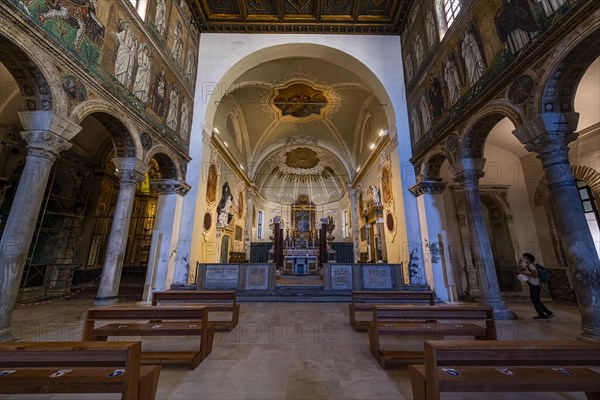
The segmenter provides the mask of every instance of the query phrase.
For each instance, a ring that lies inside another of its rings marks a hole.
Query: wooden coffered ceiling
[[[412,0],[189,0],[202,32],[279,33],[315,33],[398,34],[404,24]]]

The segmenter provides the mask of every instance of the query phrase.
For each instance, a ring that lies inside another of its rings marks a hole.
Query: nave
[[[346,303],[280,303],[245,303],[241,305],[240,324],[230,333],[216,332],[212,353],[193,371],[186,365],[162,365],[156,399],[224,400],[245,399],[301,400],[316,399],[344,400],[357,399],[413,399],[408,369],[401,364],[393,364],[383,371],[369,352],[367,332],[354,332],[348,322],[348,308]],[[37,341],[43,340],[56,341],[80,340],[83,322],[82,313],[93,304],[93,299],[74,299],[37,305],[16,307],[11,328],[18,340]],[[535,313],[529,302],[510,302],[509,306],[520,318],[516,320],[496,321],[499,340],[548,340],[577,338],[580,316],[576,305],[556,302],[548,304],[557,316],[550,321],[535,321],[530,318]],[[585,399],[584,393],[445,393],[441,398],[466,400],[487,399],[572,400]],[[3,396],[2,399],[117,399],[118,395],[96,394],[62,395],[49,395]],[[188,348],[191,339],[174,338],[178,346]],[[407,339],[399,339],[404,345]]]

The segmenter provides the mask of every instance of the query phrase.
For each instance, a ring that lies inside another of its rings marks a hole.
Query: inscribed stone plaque
[[[352,265],[331,265],[331,285],[333,290],[350,290],[353,288],[352,273]]]
[[[219,290],[236,289],[238,288],[239,270],[239,265],[207,265],[204,284],[205,289],[210,290],[214,289]]]
[[[267,290],[268,288],[269,282],[268,278],[269,266],[265,264],[266,265],[246,265],[246,290]]]
[[[392,266],[388,265],[363,265],[363,283],[364,289],[393,289],[393,273]]]

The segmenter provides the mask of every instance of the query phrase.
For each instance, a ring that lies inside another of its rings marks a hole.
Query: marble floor
[[[195,370],[191,370],[185,365],[164,365],[161,371],[157,399],[201,399],[210,400],[257,399],[298,400],[321,399],[413,399],[407,367],[400,364],[381,369],[369,352],[367,332],[357,333],[349,326],[347,303],[242,303],[239,327],[230,333],[217,333],[212,354]],[[93,301],[88,299],[75,299],[29,306],[17,306],[13,319],[13,331],[18,340],[31,341],[48,340],[57,341],[80,340],[82,325],[81,314]],[[533,321],[534,310],[529,302],[508,304],[520,319],[511,321],[497,321],[499,340],[565,339],[578,337],[580,320],[578,309],[572,304],[546,304],[557,314],[553,320]],[[532,400],[585,399],[584,393],[543,393],[475,394],[444,394],[442,399],[523,399]],[[174,337],[145,342],[145,348],[166,345],[190,349],[197,343],[197,338]],[[115,399],[118,395],[72,395],[4,396],[3,399]],[[406,340],[401,345],[411,345]]]

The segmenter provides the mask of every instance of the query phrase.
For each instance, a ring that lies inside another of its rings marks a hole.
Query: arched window
[[[591,189],[587,183],[580,180],[576,180],[578,190],[580,199],[581,200],[585,215],[589,228],[594,240],[598,254],[600,255],[600,218],[594,197]]]
[[[461,9],[461,0],[435,0],[435,5],[438,22],[440,40],[443,38],[445,34],[457,17]]]
[[[452,24],[456,18],[461,9],[459,0],[444,0],[444,14],[446,21],[447,28],[449,28]]]
[[[137,13],[143,21],[144,20],[145,20],[148,2],[148,0],[129,0],[130,4],[135,8]]]

